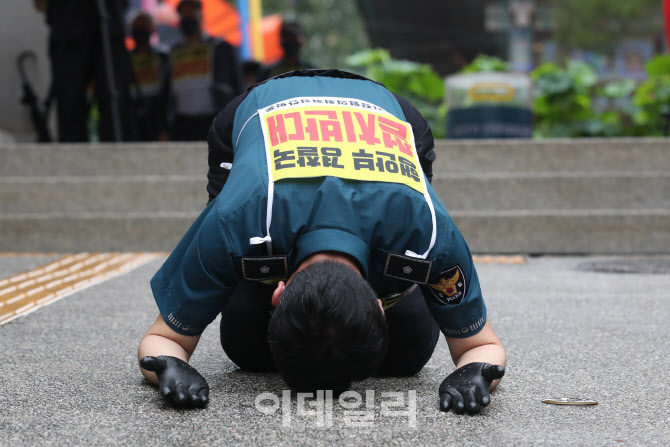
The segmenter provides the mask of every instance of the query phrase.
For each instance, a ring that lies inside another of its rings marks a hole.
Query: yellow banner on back
[[[304,178],[330,176],[355,180],[384,182],[405,184],[424,195],[425,185],[417,154],[411,126],[377,106],[358,99],[325,97],[299,97],[277,103],[259,110],[265,141],[267,159],[270,167],[268,171],[273,181],[291,178]]]

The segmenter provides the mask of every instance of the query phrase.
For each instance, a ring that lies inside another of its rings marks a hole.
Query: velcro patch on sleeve
[[[432,261],[411,257],[401,255],[397,254],[389,253],[385,264],[384,275],[387,276],[419,284],[426,284],[429,277],[432,265]]]
[[[287,256],[264,256],[260,257],[245,257],[241,258],[243,278],[247,280],[256,281],[261,281],[279,278],[284,278],[288,277],[288,265]]]

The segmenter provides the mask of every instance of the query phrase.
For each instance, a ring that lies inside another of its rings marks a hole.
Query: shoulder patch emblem
[[[440,273],[438,282],[433,284],[429,284],[430,290],[435,298],[440,302],[453,305],[460,303],[467,292],[467,287],[465,277],[460,266],[458,265]]]

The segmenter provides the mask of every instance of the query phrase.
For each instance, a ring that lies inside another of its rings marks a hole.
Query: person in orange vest
[[[227,103],[242,91],[243,85],[240,67],[236,49],[226,41],[206,35],[202,29],[202,4],[200,0],[183,0],[178,4],[177,11],[180,17],[179,25],[182,37],[170,50],[171,84],[171,111],[172,117],[171,136],[173,140],[184,141],[205,140],[214,117]]]

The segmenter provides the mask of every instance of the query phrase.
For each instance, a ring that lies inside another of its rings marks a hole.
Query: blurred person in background
[[[93,81],[95,85],[94,95],[97,102],[100,116],[98,133],[101,141],[115,141],[112,117],[113,99],[110,90],[110,85],[117,91],[116,104],[120,121],[121,138],[126,141],[133,136],[130,108],[129,88],[131,77],[130,63],[124,43],[124,26],[122,17],[127,5],[127,0],[104,0],[108,21],[107,25],[111,56],[111,66],[105,66],[101,25],[102,17],[94,0],[33,0],[38,10],[46,13],[46,21],[50,28],[49,51],[51,61],[53,93],[57,103],[58,133],[60,142],[84,142],[89,140],[88,126],[90,103],[87,98],[87,86]],[[114,85],[110,84],[109,74],[113,75]]]
[[[284,73],[299,70],[316,68],[307,62],[301,59],[300,55],[304,42],[304,34],[302,28],[298,22],[291,21],[283,23],[280,33],[280,43],[284,51],[284,57],[278,62],[268,67],[260,73],[258,80],[259,82]]]
[[[235,48],[223,40],[206,35],[202,29],[202,5],[200,0],[182,0],[176,8],[180,18],[179,26],[182,37],[172,48],[170,54],[172,125],[171,134],[172,140],[185,141],[202,140],[206,138],[213,119],[220,110],[243,89],[241,71]]]
[[[165,141],[169,139],[166,118],[169,89],[169,62],[167,53],[160,48],[152,46],[151,37],[156,30],[152,16],[145,12],[140,12],[133,19],[131,23],[131,36],[135,43],[135,47],[131,54],[134,77],[133,87],[131,91],[132,103],[137,122],[137,136],[140,141]]]

